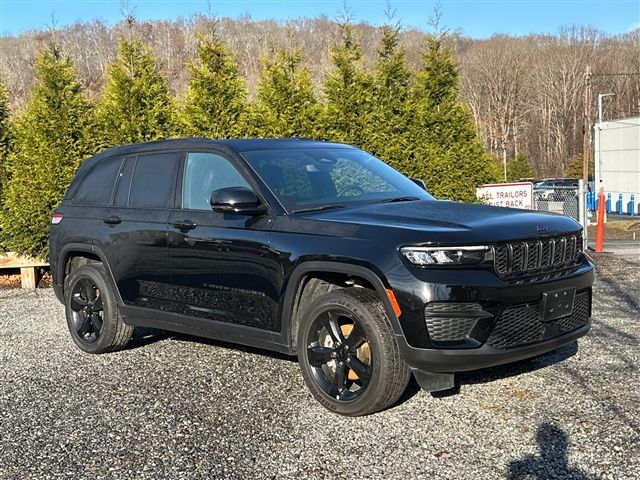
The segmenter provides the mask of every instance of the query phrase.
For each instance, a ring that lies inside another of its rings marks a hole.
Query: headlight
[[[457,247],[404,247],[399,250],[412,264],[420,266],[439,265],[471,265],[481,263],[485,258],[485,254],[489,249],[485,246],[461,246]]]

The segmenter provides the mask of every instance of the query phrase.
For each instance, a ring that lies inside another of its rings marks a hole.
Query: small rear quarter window
[[[73,203],[81,205],[110,205],[116,177],[121,167],[123,157],[111,157],[103,160],[96,164],[88,173],[82,181],[75,194],[73,199]]]

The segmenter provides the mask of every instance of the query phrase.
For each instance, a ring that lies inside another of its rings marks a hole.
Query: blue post
[[[630,195],[630,199],[629,210],[630,216],[634,216],[635,214],[635,199],[634,194],[632,194]]]
[[[619,193],[618,199],[616,207],[617,207],[617,212],[618,214],[622,214],[622,206],[623,198],[622,193]]]
[[[592,192],[587,192],[586,199],[586,207],[588,210],[592,210]]]
[[[610,214],[611,212],[611,193],[607,193],[606,203],[605,205],[606,209],[606,213]]]

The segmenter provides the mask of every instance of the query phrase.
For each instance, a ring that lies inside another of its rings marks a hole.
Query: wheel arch
[[[69,273],[69,267],[71,266],[73,259],[79,257],[86,258],[90,261],[96,261],[102,263],[112,284],[116,297],[117,303],[122,304],[122,299],[108,262],[106,260],[106,256],[100,248],[93,245],[78,243],[70,243],[63,247],[60,254],[60,261],[57,266],[56,276],[57,282],[60,286],[62,296],[64,296],[65,280]]]
[[[394,333],[402,335],[402,331],[398,317],[386,291],[390,288],[382,274],[375,271],[375,267],[332,261],[308,261],[297,266],[290,275],[287,282],[282,307],[282,325],[281,330],[287,343],[291,346],[292,352],[296,352],[296,340],[297,328],[303,311],[300,307],[303,293],[310,280],[319,279],[323,282],[330,283],[325,280],[326,276],[336,275],[345,278],[364,281],[376,294],[382,302]]]

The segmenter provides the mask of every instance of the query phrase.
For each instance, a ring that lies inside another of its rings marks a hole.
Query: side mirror
[[[413,177],[409,177],[409,179],[420,187],[424,190],[427,191],[426,183],[422,179]]]
[[[267,211],[267,207],[261,204],[259,199],[253,191],[244,187],[229,187],[213,191],[210,198],[210,203],[213,211],[220,212],[256,216],[265,214]]]

